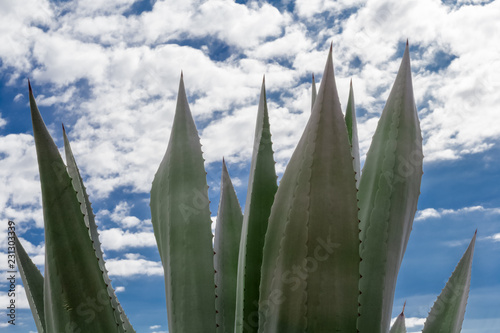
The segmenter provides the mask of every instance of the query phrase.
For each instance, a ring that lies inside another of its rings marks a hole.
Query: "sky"
[[[343,108],[347,103],[349,80],[353,81],[362,162],[400,64],[406,42],[409,38],[414,92],[424,140],[424,171],[417,214],[397,283],[393,314],[394,319],[406,302],[407,332],[420,332],[428,312],[477,229],[478,233],[472,269],[471,288],[462,332],[495,333],[500,325],[500,36],[500,1],[472,0],[353,0],[238,1],[226,0],[59,0],[0,1],[0,218],[3,237],[0,237],[0,308],[5,308],[9,302],[6,279],[7,220],[14,220],[19,237],[30,256],[43,273],[44,244],[40,186],[29,110],[27,79],[30,79],[38,106],[61,153],[63,145],[61,122],[65,126],[92,203],[109,272],[119,299],[137,332],[168,332],[163,272],[153,233],[149,205],[150,185],[168,144],[181,70],[183,74],[189,102],[203,146],[213,221],[217,212],[222,157],[226,160],[240,202],[244,204],[260,88],[264,74],[277,172],[281,176],[308,119],[311,107],[311,75],[319,82],[331,43],[336,79]],[[0,317],[0,332],[36,332],[36,328],[18,274],[16,326],[8,325],[5,314]]]

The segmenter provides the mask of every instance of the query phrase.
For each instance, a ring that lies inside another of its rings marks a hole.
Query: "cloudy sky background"
[[[365,154],[400,63],[406,39],[409,38],[415,96],[424,138],[424,173],[419,208],[399,277],[393,315],[398,315],[405,300],[408,332],[419,332],[428,311],[478,228],[470,296],[463,332],[493,332],[500,327],[500,29],[500,2],[475,0],[355,0],[238,1],[224,0],[119,0],[27,1],[5,0],[0,2],[0,219],[4,236],[8,218],[14,220],[25,248],[43,273],[44,250],[43,227],[37,165],[29,113],[27,81],[29,77],[41,112],[58,146],[63,147],[61,126],[64,122],[96,213],[108,267],[120,300],[137,332],[167,332],[163,273],[150,221],[149,194],[152,179],[166,149],[172,123],[179,78],[182,69],[188,97],[203,146],[213,216],[217,211],[222,156],[226,159],[240,202],[244,204],[260,86],[265,73],[269,109],[277,169],[281,176],[310,113],[312,73],[319,82],[331,42],[338,90],[344,108],[347,102],[349,79],[353,80],[362,156]],[[23,290],[19,284],[17,327],[7,327],[5,315],[0,322],[0,331],[23,332],[36,330]],[[0,237],[0,270],[6,270],[6,237]],[[0,307],[7,304],[6,283],[0,282]]]

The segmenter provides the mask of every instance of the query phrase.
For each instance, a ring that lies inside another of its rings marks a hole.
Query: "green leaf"
[[[206,175],[199,137],[187,100],[182,76],[181,74],[176,110],[167,150],[153,181],[151,193],[151,209],[154,232],[163,266],[165,279],[169,333],[214,332],[216,328],[215,317],[214,264],[212,241],[211,223]]]
[[[275,194],[277,190],[277,179],[273,154],[270,128],[265,89],[265,81],[263,80],[258,110],[253,150],[243,222],[239,255],[235,332],[257,332],[258,326],[258,310],[259,292],[264,241],[268,225],[268,221]]]
[[[44,279],[39,270],[29,257],[16,235],[15,240],[15,244],[16,260],[20,274],[22,279],[26,294],[34,320],[39,333],[45,333],[46,329],[44,313],[44,300],[43,295]]]
[[[315,82],[314,73],[312,76],[312,88],[311,107],[311,112],[314,107],[314,105],[317,95],[316,83]]]
[[[237,278],[239,249],[243,217],[239,203],[224,160],[222,163],[221,190],[219,208],[217,216],[217,220],[214,243],[214,259],[216,292],[217,296],[216,300],[217,320],[217,332],[225,332],[230,333],[234,332]]]
[[[118,300],[107,271],[97,229],[97,225],[95,221],[95,216],[93,212],[89,198],[73,154],[65,129],[63,124],[63,134],[66,159],[68,173],[72,180],[73,187],[76,191],[78,200],[81,204],[81,211],[84,215],[85,224],[89,231],[89,236],[92,242],[93,246],[104,281],[107,287],[107,291],[113,308],[119,310],[114,312],[115,314],[115,319],[120,325],[125,332],[135,332],[127,317],[124,312],[122,307]]]
[[[115,319],[115,310],[112,306],[94,250],[79,202],[71,180],[57,148],[46,128],[39,112],[30,85],[30,103],[34,135],[39,167],[45,232],[45,256],[44,301],[46,332],[64,332],[72,330],[80,330],[84,332],[122,332],[120,325]]]
[[[404,310],[405,306],[403,306],[403,309],[401,313],[399,314],[391,328],[390,332],[388,333],[406,333],[405,319]]]
[[[432,307],[424,326],[422,333],[456,333],[460,332],[464,318],[470,286],[472,262],[477,231],[476,231],[467,249],[455,269],[441,293]]]
[[[264,250],[260,303],[259,332],[273,333],[282,332],[356,332],[356,320],[358,316],[359,244],[358,213],[355,182],[350,145],[335,83],[331,48],[323,77],[310,119],[282,177],[271,212]]]
[[[360,266],[360,312],[358,328],[361,333],[368,332],[372,333],[387,332],[389,329],[394,295],[397,277],[412,227],[414,216],[416,212],[422,173],[422,140],[418,117],[413,95],[409,50],[407,45],[396,79],[381,116],[365,161],[359,187],[359,193],[361,240],[360,251],[362,260]]]
[[[348,133],[349,141],[351,145],[351,151],[353,159],[353,165],[355,173],[356,185],[359,186],[360,174],[361,176],[359,145],[357,125],[355,106],[353,88],[351,79],[348,101],[346,109],[345,121],[346,123]]]

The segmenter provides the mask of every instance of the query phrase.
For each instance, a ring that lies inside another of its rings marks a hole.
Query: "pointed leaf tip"
[[[476,237],[476,232],[467,249],[460,260],[445,286],[432,307],[427,318],[422,331],[423,333],[444,332],[448,332],[459,333],[461,330],[467,304],[470,288],[472,263]]]
[[[32,94],[32,89],[29,78],[28,79],[29,93]]]
[[[66,133],[64,124],[62,123],[61,122],[63,133],[65,134]]]

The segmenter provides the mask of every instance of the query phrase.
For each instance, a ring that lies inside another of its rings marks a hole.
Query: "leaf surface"
[[[187,100],[183,79],[181,74],[176,110],[167,150],[154,178],[151,193],[151,208],[153,228],[164,270],[169,332],[174,333],[207,332],[215,332],[216,326],[214,270],[211,223],[206,175],[199,137]]]
[[[84,216],[70,177],[63,162],[58,150],[47,129],[39,112],[30,86],[30,103],[34,136],[39,166],[45,233],[45,245],[44,303],[46,332],[62,332],[74,330],[80,330],[84,332],[123,332],[120,323],[115,320],[115,310],[112,306],[97,258],[84,220]]]
[[[277,179],[273,154],[269,119],[265,89],[265,81],[263,81],[259,103],[253,149],[242,230],[239,254],[236,313],[235,332],[257,332],[258,326],[258,311],[259,293],[265,236],[267,230],[269,216],[277,188]]]
[[[405,318],[404,311],[404,307],[403,305],[403,310],[398,316],[393,324],[389,333],[406,333]]]
[[[45,325],[43,292],[44,284],[44,280],[42,275],[36,266],[29,257],[16,235],[15,243],[16,255],[16,260],[19,272],[21,276],[26,294],[30,307],[38,332],[42,333],[46,332]]]
[[[317,92],[315,78],[313,73],[312,78],[312,86],[311,91],[312,89],[311,102],[311,112],[312,110],[317,96]]]
[[[238,262],[238,258],[243,217],[239,203],[224,160],[223,159],[222,167],[220,200],[215,233],[214,245],[215,281],[216,287],[217,332],[225,332],[230,333],[234,332]]]
[[[476,231],[468,247],[432,308],[424,325],[422,333],[460,333],[464,318],[470,286],[472,262],[477,232]]]
[[[68,173],[72,180],[72,183],[77,195],[78,200],[81,204],[81,211],[84,216],[85,225],[89,230],[89,236],[92,242],[93,246],[104,281],[107,287],[107,291],[111,301],[112,307],[119,310],[115,312],[115,319],[120,325],[125,332],[135,332],[127,316],[126,316],[113,288],[107,270],[105,266],[105,262],[99,239],[99,235],[95,218],[88,195],[73,154],[64,126],[63,127],[63,135],[66,161]]]
[[[348,101],[346,109],[345,120],[347,128],[348,133],[349,141],[351,145],[351,151],[353,159],[353,165],[355,173],[356,185],[358,188],[361,172],[358,133],[355,106],[353,88],[351,79]]]
[[[331,48],[325,70],[311,116],[281,180],[271,212],[264,250],[260,302],[259,333],[329,332],[355,332],[358,314],[359,248],[359,236],[355,180],[349,141],[335,83],[332,60]]]
[[[362,260],[360,266],[360,312],[358,328],[361,333],[386,333],[389,329],[397,277],[412,227],[419,196],[422,173],[422,140],[419,121],[413,95],[409,50],[407,45],[396,79],[381,116],[365,161],[359,187],[359,193],[361,241],[360,250]]]

